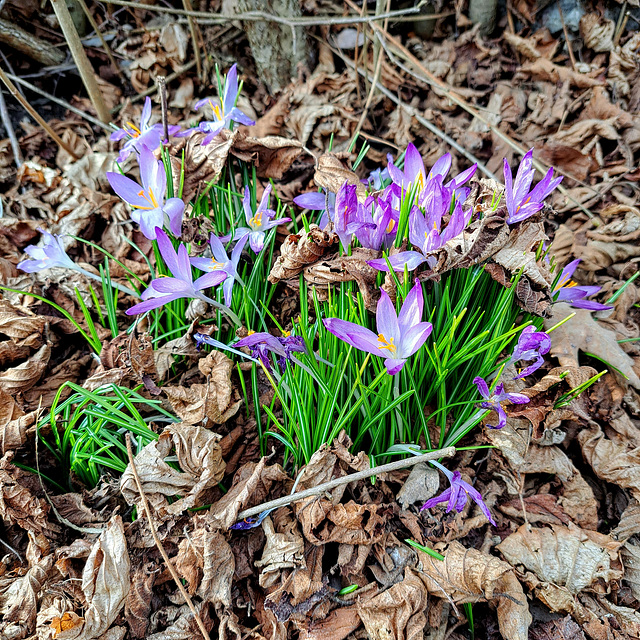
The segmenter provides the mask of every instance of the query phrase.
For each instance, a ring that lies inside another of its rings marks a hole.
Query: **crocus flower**
[[[400,371],[408,358],[420,349],[432,331],[431,322],[420,322],[423,310],[423,297],[421,284],[416,283],[407,296],[403,304],[399,315],[397,315],[394,306],[386,292],[382,289],[376,312],[377,334],[357,324],[336,318],[326,318],[323,322],[327,330],[342,340],[358,349],[384,358],[388,375],[394,375]]]
[[[156,149],[160,146],[163,133],[163,127],[162,123],[150,124],[152,105],[151,100],[148,96],[145,101],[138,127],[131,122],[126,122],[124,127],[113,132],[109,138],[113,141],[118,141],[126,138],[125,142],[116,161],[123,162],[134,151],[140,153],[141,149],[145,147],[152,151]],[[168,128],[169,135],[175,135],[181,128],[175,125],[170,125]]]
[[[340,240],[343,249],[345,252],[351,243],[353,234],[357,231],[364,225],[370,225],[361,219],[361,212],[356,193],[356,186],[345,183],[340,188],[336,194],[335,213],[333,221],[334,229]]]
[[[515,393],[509,393],[504,391],[504,385],[499,383],[491,395],[486,381],[482,378],[478,376],[473,381],[484,401],[479,404],[483,409],[490,409],[494,411],[498,414],[499,421],[497,426],[487,425],[491,429],[502,429],[506,424],[506,414],[501,404],[506,401],[516,404],[524,404],[529,402],[529,398],[523,394]]]
[[[535,360],[535,362],[522,370],[514,379],[523,378],[531,374],[541,367],[544,362],[543,356],[549,352],[551,345],[551,339],[545,332],[539,331],[532,325],[525,327],[521,333],[512,355],[509,360],[508,364],[523,360],[528,361]]]
[[[278,356],[278,363],[280,367],[284,369],[286,362],[291,361],[293,352],[298,352],[302,353],[306,352],[303,339],[299,336],[292,336],[288,334],[282,337],[277,337],[265,332],[254,332],[234,344],[234,348],[249,347],[252,358],[260,360],[265,367],[269,372],[273,371],[269,354],[273,353]]]
[[[61,241],[61,236],[52,234],[41,228],[37,228],[43,236],[43,242],[42,246],[30,245],[25,248],[25,252],[31,259],[24,260],[18,263],[17,268],[28,273],[32,273],[43,270],[55,267],[67,268],[80,271],[82,269],[72,261],[67,254]]]
[[[246,235],[238,240],[232,252],[230,260],[221,241],[213,232],[210,237],[210,244],[213,255],[213,258],[191,258],[191,264],[201,270],[213,273],[222,274],[224,298],[226,307],[231,306],[233,286],[236,279],[240,279],[237,269],[240,257],[247,240]]]
[[[255,213],[255,215],[251,208],[249,187],[245,187],[245,192],[243,200],[243,204],[246,220],[249,226],[238,228],[235,236],[237,240],[248,235],[250,245],[254,253],[258,254],[263,249],[266,231],[281,224],[292,221],[288,217],[273,219],[276,212],[268,207],[269,196],[272,188],[270,183],[264,191],[261,201]]]
[[[461,479],[461,474],[457,471],[451,472],[438,463],[434,463],[448,478],[450,485],[443,493],[428,500],[424,504],[421,508],[421,510],[432,508],[439,504],[446,502],[447,506],[446,512],[448,513],[455,509],[458,513],[462,511],[470,498],[478,505],[491,524],[497,525],[491,514],[480,493],[473,486]]]
[[[360,211],[359,218],[364,224],[360,228],[356,229],[355,234],[361,245],[366,248],[378,251],[387,239],[393,229],[396,225],[391,214],[391,207],[389,203],[382,200],[375,201],[370,197],[364,205],[359,204]],[[371,208],[373,208],[373,216],[371,213]]]
[[[126,315],[137,315],[181,298],[197,298],[207,302],[212,302],[209,298],[203,294],[202,290],[220,284],[224,278],[224,274],[216,272],[203,275],[194,281],[187,249],[184,244],[180,244],[177,253],[166,233],[158,228],[157,233],[158,246],[161,256],[173,277],[161,277],[154,279],[143,293],[141,297],[143,301],[127,310]]]
[[[505,199],[509,216],[507,220],[507,224],[515,224],[528,218],[543,208],[543,202],[546,198],[562,181],[562,176],[553,180],[553,169],[550,168],[544,178],[530,191],[530,187],[535,173],[532,163],[533,149],[530,149],[523,158],[518,168],[515,180],[513,180],[511,169],[506,159],[504,159]]]
[[[237,66],[235,63],[229,71],[226,77],[224,92],[224,96],[221,101],[214,98],[206,98],[199,101],[195,104],[195,109],[198,110],[206,105],[210,106],[214,115],[214,120],[201,122],[198,126],[179,134],[181,137],[189,134],[195,131],[200,131],[207,134],[203,139],[201,144],[206,145],[210,143],[220,132],[224,128],[230,127],[232,121],[245,125],[250,126],[256,123],[235,106],[238,95]]]
[[[552,292],[552,296],[555,302],[563,301],[568,303],[573,307],[594,311],[612,309],[613,305],[607,305],[584,299],[590,296],[597,294],[601,289],[601,287],[595,286],[580,286],[571,279],[581,260],[577,259],[568,264],[562,271],[557,282],[553,287]]]
[[[185,206],[182,200],[178,198],[169,198],[165,203],[166,183],[166,174],[164,164],[155,158],[153,152],[143,146],[139,156],[140,173],[142,186],[130,178],[114,172],[107,172],[106,176],[113,190],[126,202],[133,208],[131,216],[132,220],[138,223],[142,232],[148,239],[153,240],[157,238],[157,231],[165,226],[178,238],[181,234],[182,220]]]

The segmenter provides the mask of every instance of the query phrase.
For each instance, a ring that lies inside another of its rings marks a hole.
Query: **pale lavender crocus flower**
[[[323,320],[326,329],[335,336],[358,349],[384,358],[388,375],[396,375],[402,368],[406,360],[420,349],[432,331],[431,322],[421,322],[423,307],[423,296],[421,284],[416,283],[407,296],[398,315],[388,295],[382,289],[376,312],[377,334],[372,331],[357,324],[336,318],[328,318]]]
[[[154,279],[143,293],[141,297],[143,301],[127,310],[126,315],[137,315],[159,307],[181,298],[196,298],[210,303],[214,302],[201,292],[205,289],[220,284],[225,277],[223,273],[207,273],[194,281],[186,245],[180,243],[177,254],[166,233],[158,228],[157,233],[158,250],[173,277],[161,277]]]
[[[52,234],[41,228],[37,229],[43,236],[43,242],[42,246],[32,245],[27,246],[24,251],[31,259],[23,260],[17,264],[17,268],[28,273],[34,273],[43,270],[55,267],[65,268],[79,271],[83,271],[80,267],[69,258],[61,241],[62,236]]]
[[[163,127],[162,123],[150,124],[152,108],[151,98],[146,97],[140,120],[138,127],[133,122],[126,122],[124,126],[111,134],[110,139],[113,141],[126,140],[117,159],[118,162],[123,162],[133,151],[140,153],[141,149],[145,147],[152,151],[156,149],[160,146],[163,133]],[[169,135],[175,135],[181,128],[175,125],[170,125],[168,128]]]
[[[553,180],[553,171],[551,167],[542,180],[530,191],[530,187],[535,173],[533,166],[533,149],[530,149],[523,158],[518,168],[514,182],[510,166],[505,157],[503,169],[505,182],[505,196],[506,204],[509,215],[507,219],[507,224],[515,224],[528,218],[544,207],[543,202],[562,181],[562,176]]]
[[[568,302],[572,307],[594,311],[612,309],[614,306],[599,303],[594,301],[586,300],[587,297],[597,294],[602,288],[598,286],[581,286],[572,280],[573,275],[582,259],[576,259],[568,264],[562,271],[556,283],[553,287],[551,294],[555,302]]]
[[[243,285],[237,270],[238,265],[242,252],[247,240],[247,234],[239,239],[234,248],[230,259],[221,241],[216,235],[212,233],[209,241],[213,256],[212,258],[191,258],[191,264],[201,270],[213,273],[222,274],[224,300],[227,307],[231,305],[234,281],[238,280]]]
[[[238,95],[237,65],[235,63],[226,75],[223,100],[212,98],[206,98],[198,101],[195,105],[195,109],[198,110],[207,105],[213,110],[214,120],[200,122],[198,126],[181,133],[179,137],[191,134],[192,132],[199,131],[206,134],[201,143],[207,145],[225,128],[230,128],[232,121],[243,125],[252,126],[255,122],[235,106]]]
[[[448,513],[455,509],[458,513],[462,511],[470,498],[478,505],[483,513],[492,525],[496,526],[496,523],[491,514],[480,493],[472,486],[463,480],[459,471],[451,472],[435,461],[430,462],[446,475],[451,485],[441,494],[426,501],[420,509],[423,510],[432,508],[439,504],[446,502],[447,506],[446,512]]]
[[[521,360],[528,361],[536,360],[535,362],[520,371],[514,379],[524,378],[537,370],[543,365],[544,361],[543,356],[547,354],[551,347],[551,340],[547,333],[538,330],[532,325],[525,327],[521,333],[512,355],[504,365],[511,364]]]
[[[253,251],[257,254],[261,252],[264,246],[266,231],[285,223],[291,221],[291,218],[285,217],[277,219],[273,219],[276,213],[274,210],[268,208],[270,195],[272,187],[270,183],[264,191],[261,201],[257,208],[255,213],[251,210],[250,192],[246,186],[243,201],[243,206],[248,227],[241,227],[236,230],[235,238],[238,239],[248,235],[250,245]]]
[[[493,393],[490,392],[486,381],[482,378],[478,376],[473,381],[484,401],[479,404],[483,409],[489,409],[495,411],[498,415],[499,421],[497,426],[487,425],[490,429],[502,429],[506,424],[507,417],[504,409],[501,404],[503,402],[508,402],[516,404],[526,404],[531,400],[525,395],[517,393],[509,393],[504,391],[504,384],[501,383],[497,385]]]
[[[165,201],[167,178],[164,165],[161,161],[156,159],[152,151],[144,147],[140,150],[139,159],[140,173],[142,185],[127,177],[115,172],[107,172],[106,176],[113,190],[126,202],[133,208],[131,215],[132,220],[139,224],[141,231],[148,239],[153,240],[157,238],[157,231],[166,226],[176,238],[181,236],[182,220],[185,206],[183,201],[178,198],[170,198]]]

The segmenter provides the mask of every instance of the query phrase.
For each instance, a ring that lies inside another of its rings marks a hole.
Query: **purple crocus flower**
[[[224,275],[220,281],[224,280],[223,288],[225,304],[228,308],[231,304],[233,287],[235,280],[240,280],[237,269],[240,257],[248,236],[246,235],[239,239],[234,248],[230,260],[221,241],[213,232],[210,237],[210,244],[213,255],[213,258],[191,258],[191,264],[201,270]]]
[[[157,238],[157,231],[166,226],[176,238],[181,236],[182,220],[185,206],[183,201],[178,198],[170,198],[165,202],[166,183],[167,179],[164,164],[155,158],[153,152],[142,146],[139,157],[140,174],[142,186],[130,178],[114,172],[107,172],[106,176],[113,190],[126,202],[133,208],[131,215],[132,220],[139,224],[141,231],[148,239],[153,240]]]
[[[243,200],[243,204],[246,220],[249,226],[238,228],[235,236],[238,240],[243,237],[248,235],[250,245],[254,253],[258,254],[264,248],[265,232],[272,228],[284,223],[292,221],[291,218],[286,217],[273,220],[276,213],[274,210],[268,208],[268,202],[272,187],[270,183],[264,191],[261,201],[254,215],[251,208],[249,188],[245,186],[245,192]]]
[[[207,98],[200,100],[195,104],[196,111],[206,105],[211,107],[215,120],[201,122],[198,126],[181,133],[180,137],[188,135],[196,130],[207,134],[200,144],[207,145],[219,134],[222,129],[230,127],[232,121],[244,125],[251,126],[256,123],[235,106],[238,95],[237,65],[233,64],[226,77],[223,99]]]
[[[562,176],[553,180],[553,169],[550,168],[544,178],[530,191],[530,187],[535,173],[532,163],[533,149],[530,149],[523,158],[518,168],[515,180],[513,180],[511,169],[505,157],[504,160],[505,198],[509,216],[507,220],[507,224],[515,224],[528,218],[543,208],[543,202],[546,198],[562,181]]]
[[[432,508],[439,504],[446,502],[447,506],[446,512],[448,513],[455,509],[458,513],[462,511],[470,498],[478,505],[491,524],[497,525],[491,514],[480,493],[472,486],[463,480],[459,471],[451,472],[438,463],[434,463],[448,478],[450,485],[443,493],[428,500],[424,504],[421,508],[423,510]]]
[[[356,186],[345,183],[340,188],[336,194],[335,213],[333,221],[334,229],[340,240],[342,247],[345,252],[351,243],[352,237],[362,226],[370,223],[366,223],[360,218],[361,213],[356,193]]]
[[[392,217],[390,204],[380,199],[376,202],[373,198],[368,198],[365,205],[359,204],[359,218],[363,223],[361,227],[354,232],[361,245],[366,248],[378,251],[386,241],[391,231],[395,228],[396,224]],[[373,208],[373,216],[371,213],[371,208]]]
[[[17,264],[17,268],[28,273],[32,273],[43,270],[55,267],[66,268],[81,271],[80,267],[73,262],[67,254],[61,241],[61,236],[53,234],[39,227],[38,230],[43,236],[43,242],[42,246],[32,245],[27,246],[24,251],[31,259],[23,260]]]
[[[404,190],[408,190],[413,186],[417,184],[417,192],[421,193],[426,185],[427,177],[423,159],[414,144],[409,143],[406,150],[404,160],[404,171],[399,169],[390,159],[387,168],[390,176],[394,183]]]
[[[166,233],[158,228],[157,233],[158,246],[161,256],[173,277],[160,277],[153,280],[141,296],[143,301],[127,310],[126,315],[137,315],[181,298],[197,298],[210,303],[210,299],[203,294],[202,290],[220,284],[225,277],[223,273],[216,272],[203,275],[194,281],[187,249],[184,244],[180,244],[177,253]]]
[[[161,122],[150,126],[152,107],[151,99],[147,97],[142,111],[139,126],[137,126],[131,122],[126,122],[124,127],[113,132],[109,138],[113,141],[118,141],[126,138],[126,142],[123,146],[117,159],[118,162],[123,162],[135,150],[138,154],[145,147],[152,151],[156,149],[160,146],[163,133],[163,126]],[[175,125],[170,125],[168,128],[169,135],[175,135],[181,128]]]
[[[557,281],[552,290],[552,296],[555,302],[565,301],[569,303],[572,307],[595,311],[604,310],[613,308],[613,306],[599,303],[594,301],[586,300],[587,297],[597,294],[602,288],[598,286],[580,286],[572,280],[573,275],[579,264],[582,259],[576,259],[568,264],[562,271]]]
[[[326,329],[335,336],[358,349],[384,358],[388,375],[394,375],[400,371],[408,358],[420,349],[432,331],[431,322],[420,322],[423,310],[423,297],[421,285],[417,282],[404,301],[399,315],[396,315],[395,307],[383,289],[376,310],[377,334],[357,324],[336,318],[328,318],[323,320]]]
[[[519,374],[513,379],[523,378],[530,375],[542,366],[544,362],[543,356],[549,352],[551,345],[551,340],[547,333],[538,330],[532,325],[525,327],[521,333],[512,355],[506,364],[510,364],[522,360],[528,361],[535,360],[535,362],[519,372]]]
[[[497,426],[487,425],[491,429],[502,429],[506,424],[506,414],[500,402],[506,401],[516,404],[524,404],[530,401],[528,397],[522,394],[516,393],[509,393],[504,391],[504,385],[499,383],[491,395],[486,381],[482,378],[478,376],[473,381],[484,400],[480,405],[483,409],[490,409],[494,411],[498,414],[499,421]]]
[[[287,362],[292,360],[292,353],[297,352],[303,353],[306,352],[303,339],[299,336],[291,336],[288,332],[282,337],[276,337],[266,332],[254,332],[235,343],[233,348],[247,347],[250,349],[252,358],[260,360],[265,367],[269,372],[273,372],[273,370],[269,356],[272,353],[278,356],[278,364],[283,370]]]

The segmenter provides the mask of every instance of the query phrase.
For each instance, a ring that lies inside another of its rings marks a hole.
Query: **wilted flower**
[[[136,315],[145,312],[181,298],[197,298],[207,302],[212,302],[201,291],[221,283],[225,275],[221,273],[208,273],[198,278],[194,282],[187,249],[184,244],[180,244],[177,253],[167,235],[164,231],[158,228],[157,233],[158,250],[173,277],[161,277],[154,279],[140,297],[144,300],[126,311],[127,315]]]
[[[41,228],[37,228],[43,236],[43,246],[30,245],[25,248],[25,253],[30,256],[31,260],[24,260],[18,263],[17,268],[29,273],[33,273],[39,271],[55,267],[66,268],[81,271],[82,269],[72,261],[67,254],[61,241],[61,236],[55,235]]]
[[[529,191],[535,172],[532,163],[533,149],[530,149],[523,158],[518,168],[515,181],[513,181],[511,169],[505,157],[504,160],[505,198],[509,216],[507,220],[507,224],[515,224],[528,218],[544,207],[543,202],[546,198],[562,181],[562,177],[553,179],[553,171],[551,167],[545,176],[533,189]]]
[[[437,462],[431,462],[436,466],[446,475],[451,485],[443,493],[428,500],[424,504],[421,508],[421,510],[432,508],[441,503],[447,502],[447,513],[455,509],[458,513],[462,511],[470,498],[478,505],[491,524],[497,525],[491,514],[480,493],[473,487],[462,479],[460,472],[457,471],[451,472]]]
[[[126,122],[124,127],[113,132],[109,138],[113,141],[117,141],[127,138],[117,158],[117,162],[122,162],[134,151],[139,152],[145,147],[152,151],[156,149],[160,146],[163,133],[163,127],[162,123],[150,124],[152,105],[150,98],[146,97],[139,124],[139,127],[131,122]],[[181,128],[175,125],[170,125],[168,128],[169,135],[175,135]]]
[[[191,258],[191,264],[200,270],[223,275],[222,280],[224,280],[223,288],[225,304],[227,307],[231,306],[233,286],[236,279],[240,279],[237,269],[240,257],[248,236],[241,237],[236,244],[229,259],[221,241],[213,232],[210,237],[210,244],[213,255],[213,258]]]
[[[256,123],[235,106],[238,95],[237,67],[235,63],[227,73],[225,84],[223,101],[213,98],[206,98],[199,101],[195,104],[195,109],[198,110],[206,105],[210,106],[214,115],[214,120],[200,122],[198,126],[181,133],[180,137],[188,135],[196,130],[207,134],[202,141],[202,145],[207,145],[219,134],[221,130],[230,126],[232,122],[250,126]]]
[[[286,217],[273,220],[276,213],[274,210],[268,208],[269,198],[272,188],[270,183],[264,191],[261,201],[254,214],[251,208],[249,187],[245,187],[245,192],[243,200],[243,206],[248,227],[237,228],[235,238],[238,239],[248,235],[250,245],[253,251],[257,254],[263,249],[266,231],[281,224],[291,221],[291,218]]]
[[[491,429],[502,429],[506,424],[506,414],[500,402],[508,402],[516,404],[524,404],[529,402],[529,398],[523,394],[515,393],[509,393],[504,391],[504,386],[502,383],[498,384],[491,395],[486,381],[482,378],[478,376],[473,381],[484,400],[480,405],[483,409],[490,409],[494,411],[498,414],[499,421],[497,426],[487,425]]]
[[[531,325],[524,328],[519,337],[513,353],[507,363],[510,364],[522,360],[528,361],[535,360],[535,362],[521,371],[514,379],[523,378],[531,374],[541,367],[544,362],[543,356],[549,352],[551,345],[551,340],[547,333],[540,331],[536,331],[535,327]]]
[[[328,331],[342,340],[358,349],[384,358],[387,371],[390,375],[394,375],[400,371],[408,358],[420,349],[432,331],[431,322],[421,322],[423,307],[423,297],[421,284],[416,283],[407,296],[398,315],[393,304],[385,291],[381,289],[381,296],[377,306],[376,317],[378,334],[357,324],[336,318],[326,318],[323,322]]]
[[[581,260],[577,259],[568,264],[562,271],[557,281],[552,290],[552,296],[555,302],[563,301],[568,303],[573,307],[594,311],[610,309],[614,306],[599,303],[594,301],[586,300],[587,297],[597,294],[602,288],[598,286],[580,286],[571,279]]]
[[[180,198],[170,198],[165,202],[167,176],[163,162],[156,159],[153,153],[144,146],[140,152],[139,159],[140,173],[142,186],[131,179],[118,173],[107,171],[106,176],[113,190],[126,202],[133,208],[131,215],[132,220],[138,223],[143,234],[150,240],[156,239],[157,230],[162,229],[164,225],[177,237],[181,236],[182,219],[185,205]]]

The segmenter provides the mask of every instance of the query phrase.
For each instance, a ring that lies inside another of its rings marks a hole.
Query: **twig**
[[[110,113],[105,103],[92,66],[89,61],[66,4],[66,0],[50,0],[62,31],[70,50],[90,99],[97,113],[99,119],[106,124],[110,121]]]
[[[111,4],[145,10],[184,16],[206,19],[213,23],[224,23],[235,20],[250,21],[261,21],[278,23],[291,27],[356,24],[386,18],[397,18],[415,15],[420,18],[420,7],[415,7],[393,11],[380,15],[353,17],[336,14],[313,17],[287,18],[262,11],[252,11],[230,15],[226,15],[200,11],[190,11],[182,9],[177,9],[156,4],[152,6],[139,2],[127,0],[112,0]],[[433,19],[433,16],[428,16],[428,19]]]
[[[189,15],[188,18],[188,22],[192,40],[198,78],[201,82],[203,80],[200,53],[197,35],[197,27],[193,16]],[[190,0],[183,0],[183,5],[186,11],[193,11],[193,9]]]
[[[563,31],[565,38],[566,43],[571,64],[573,71],[576,71],[576,62],[574,53],[572,48],[572,44],[564,18],[563,12],[560,3],[558,3],[558,9]]]
[[[101,42],[105,53],[115,71],[123,82],[125,82],[125,78],[112,53],[93,15],[89,10],[86,4],[85,0],[77,0],[94,30]]]
[[[0,87],[0,117],[4,126],[11,144],[12,149],[16,166],[19,168],[22,164],[22,154],[18,142],[7,108],[2,89]]]
[[[29,114],[45,131],[57,144],[76,160],[80,157],[57,135],[49,125],[35,110],[29,103],[19,92],[15,86],[7,76],[5,72],[0,67],[0,81],[2,81],[12,95],[23,107]]]
[[[40,63],[46,66],[56,65],[62,63],[65,58],[65,54],[48,42],[32,35],[23,29],[5,20],[0,19],[0,41],[19,51]]]
[[[131,437],[129,433],[126,434],[126,444],[129,462],[140,497],[144,511],[146,515],[151,533],[155,543],[162,556],[165,563],[180,592],[193,615],[196,622],[204,638],[209,640],[209,635],[200,616],[197,611],[188,593],[184,587],[179,576],[170,559],[161,541],[158,536],[146,496],[143,490],[141,481],[135,465],[131,442]]]
[[[160,99],[161,107],[161,117],[163,128],[163,143],[165,144],[169,142],[168,123],[168,108],[167,101],[166,76],[158,76],[156,79],[156,83]]]
[[[238,521],[256,515],[265,511],[275,509],[309,497],[320,495],[340,486],[385,473],[413,466],[419,463],[455,455],[456,451],[455,447],[447,447],[403,460],[399,460],[341,477],[293,494],[279,498],[245,510],[238,514]]]
[[[12,80],[22,85],[29,90],[34,92],[63,107],[73,113],[85,119],[89,122],[108,131],[113,131],[112,127],[97,119],[83,111],[75,107],[66,101],[50,94],[20,77],[9,73],[5,74]]]
[[[615,34],[613,40],[614,47],[618,47],[620,39],[626,27],[630,14],[628,11],[625,11],[622,21],[617,29]],[[626,1],[625,6],[626,8]]]

